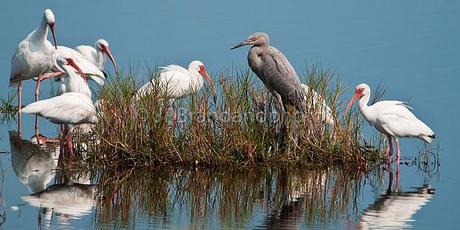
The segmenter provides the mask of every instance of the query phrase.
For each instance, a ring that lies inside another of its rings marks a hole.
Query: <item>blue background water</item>
[[[264,31],[270,35],[271,45],[278,47],[289,59],[299,73],[304,72],[306,64],[319,64],[336,72],[349,89],[345,96],[351,96],[355,85],[363,81],[374,87],[380,82],[387,88],[385,98],[409,100],[418,117],[430,125],[437,135],[434,145],[439,145],[440,163],[439,174],[430,181],[437,192],[431,201],[413,216],[415,227],[429,229],[436,227],[451,228],[457,225],[460,200],[457,194],[460,188],[460,177],[457,169],[460,158],[457,152],[457,131],[460,127],[456,118],[460,111],[457,100],[460,95],[456,86],[459,82],[460,64],[460,31],[458,25],[460,18],[460,1],[421,1],[417,0],[397,1],[356,0],[348,1],[239,1],[123,1],[119,0],[87,1],[2,1],[0,9],[0,19],[2,27],[0,51],[0,96],[6,96],[12,88],[8,89],[8,79],[10,68],[10,58],[17,44],[39,24],[43,9],[50,8],[55,12],[58,44],[72,47],[82,44],[93,44],[98,37],[108,40],[119,65],[125,70],[131,67],[173,63],[186,66],[192,60],[201,59],[212,74],[235,67],[246,67],[246,48],[233,51],[228,49],[256,31]],[[9,154],[2,154],[2,168],[4,172],[3,196],[8,207],[21,203],[20,195],[28,194],[27,188],[19,182],[12,171]],[[37,208],[27,207],[18,218],[15,212],[9,211],[6,228],[28,228],[37,226],[36,219]],[[418,186],[424,183],[422,174],[413,168],[402,166],[401,178],[402,188]],[[402,156],[415,156],[417,151],[423,147],[418,140],[402,140]],[[16,124],[1,124],[0,151],[9,151],[8,132]],[[24,89],[24,104],[32,103],[34,82],[26,82]],[[361,208],[367,207],[377,195],[366,189],[362,196]],[[47,134],[56,133],[56,128],[42,120],[42,130]],[[32,127],[32,118],[25,116],[24,127]],[[32,136],[33,128],[24,128],[25,137]],[[42,97],[47,97],[48,83],[44,83]],[[91,225],[90,216],[82,222]]]

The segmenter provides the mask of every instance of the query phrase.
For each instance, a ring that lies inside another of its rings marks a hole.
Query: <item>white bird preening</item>
[[[106,40],[102,39],[98,39],[94,45],[94,47],[86,45],[81,45],[76,47],[75,50],[80,53],[83,57],[93,64],[97,66],[100,70],[103,70],[106,62],[105,55],[109,58],[113,65],[116,74],[118,74],[118,67],[109,47],[109,43]]]
[[[62,57],[71,58],[84,74],[88,75],[91,79],[101,86],[104,84],[105,78],[105,74],[95,65],[82,56],[80,53],[73,49],[68,47],[62,46],[58,46],[57,49],[56,53],[57,57],[61,56]],[[55,67],[53,70],[61,73],[61,81],[66,76],[62,74],[62,69],[60,69]]]
[[[21,133],[21,111],[22,89],[22,81],[38,77],[38,80],[53,67],[54,63],[55,49],[57,48],[55,32],[55,18],[53,13],[50,9],[46,9],[43,14],[41,24],[23,40],[19,43],[11,59],[10,86],[17,86],[18,96],[18,128],[19,136]],[[47,40],[48,28],[49,27],[52,33],[54,44],[54,46]],[[36,91],[36,100],[38,100],[38,96]]]
[[[61,56],[59,56],[56,61],[57,66],[56,67],[62,69],[60,70],[69,76],[65,78],[63,82],[64,86],[61,86],[62,93],[69,92],[76,92],[84,94],[91,98],[92,94],[87,81],[87,75],[83,73],[83,72],[75,62],[72,58],[68,58]]]
[[[318,109],[313,111],[319,111],[320,120],[332,126],[334,126],[335,121],[332,110],[328,105],[325,99],[318,93],[313,89],[309,89],[311,88],[309,86],[305,84],[301,84],[301,85],[305,92],[305,100],[307,104],[307,107],[308,111],[312,111],[312,109]],[[312,99],[311,103],[306,96],[310,95],[311,94]]]
[[[214,95],[216,94],[213,82],[204,65],[201,61],[195,60],[190,63],[187,69],[177,65],[169,65],[165,67],[161,67],[160,66],[161,70],[157,79],[153,79],[144,85],[137,91],[136,96],[138,98],[142,97],[151,92],[156,88],[154,84],[158,84],[161,90],[164,90],[171,99],[179,99],[195,93],[201,89],[203,85],[203,78],[205,78],[210,84],[213,90]]]
[[[385,135],[389,141],[390,150],[390,157],[389,162],[391,162],[392,152],[392,137],[395,140],[397,149],[397,164],[399,164],[400,158],[400,154],[399,137],[414,137],[419,138],[429,144],[435,136],[434,132],[424,123],[415,116],[409,109],[406,103],[401,101],[380,101],[369,106],[368,103],[370,99],[371,91],[370,87],[364,83],[360,83],[356,88],[354,95],[346,107],[345,114],[346,114],[356,100],[359,100],[359,107],[362,114],[366,120],[380,132]]]
[[[69,86],[69,90],[75,88],[75,92],[69,92],[49,99],[43,100],[30,104],[23,108],[23,112],[35,114],[43,117],[51,121],[52,123],[66,125],[64,131],[64,135],[67,141],[67,145],[71,152],[71,136],[69,132],[69,126],[88,123],[93,124],[97,122],[96,110],[90,97],[91,94],[89,88],[85,82],[81,82],[76,79],[69,79],[70,83]],[[74,73],[75,70],[81,74],[81,79],[85,75],[79,67],[75,63],[72,58],[67,58],[59,57],[57,62],[61,70],[65,71],[65,73],[69,75],[69,78],[75,78]],[[69,69],[70,65],[75,69]],[[39,136],[37,132],[35,136]],[[76,83],[71,83],[76,80]]]

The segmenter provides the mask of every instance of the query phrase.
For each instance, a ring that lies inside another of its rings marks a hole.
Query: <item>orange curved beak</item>
[[[106,53],[112,63],[114,67],[115,72],[118,76],[118,67],[116,63],[115,59],[110,50],[110,48],[104,45],[101,45],[102,48],[104,53]]]
[[[66,58],[67,64],[71,66],[86,80],[87,80],[88,76],[88,75],[81,70],[81,69],[75,62],[72,58]]]
[[[54,23],[52,24],[48,24],[50,29],[52,33],[53,40],[55,49],[57,50],[57,45],[55,31],[55,25]]]
[[[213,90],[213,96],[216,97],[217,93],[216,94],[216,89],[215,89],[213,81],[209,74],[207,72],[204,66],[200,66],[200,68],[199,72],[210,84]]]
[[[347,105],[347,106],[343,115],[344,118],[345,116],[348,112],[352,106],[354,102],[361,98],[363,95],[362,91],[364,90],[357,89],[355,92],[355,93]]]

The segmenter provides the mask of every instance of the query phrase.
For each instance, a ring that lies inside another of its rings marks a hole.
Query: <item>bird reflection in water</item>
[[[35,141],[38,138],[31,138],[31,141],[21,139],[17,131],[9,131],[9,136],[11,152],[11,160],[13,169],[20,182],[28,187],[29,191],[33,193],[39,192],[45,190],[47,185],[50,183],[55,176],[58,163],[59,151],[59,145],[55,142],[43,142],[42,145],[37,145]],[[47,137],[40,136],[39,140],[43,140]]]
[[[396,166],[396,174],[394,175],[390,164],[388,166],[388,170],[389,184],[386,193],[381,195],[377,200],[366,209],[364,211],[359,224],[360,229],[396,229],[411,228],[414,221],[411,217],[422,208],[426,204],[430,201],[434,194],[434,188],[432,188],[427,184],[421,185],[423,186],[413,188],[408,191],[401,191],[399,188],[399,165]],[[392,191],[393,182],[396,188]]]
[[[300,229],[306,215],[306,212],[311,202],[309,200],[318,198],[317,195],[327,193],[327,180],[328,170],[319,171],[316,173],[308,174],[301,178],[297,175],[290,175],[284,170],[280,170],[278,182],[280,186],[282,200],[278,206],[273,208],[271,212],[266,217],[263,225],[259,227],[266,229]]]
[[[39,222],[40,226],[44,214],[45,226],[49,227],[55,216],[58,217],[59,224],[65,224],[74,219],[79,219],[90,214],[95,203],[95,197],[97,190],[97,186],[92,184],[83,184],[70,182],[70,183],[57,184],[49,186],[46,190],[26,196],[21,197],[28,205],[39,208]]]
[[[45,226],[50,227],[53,216],[58,216],[59,224],[64,224],[70,220],[79,218],[90,213],[94,205],[94,200],[96,192],[96,185],[91,184],[89,173],[81,173],[77,176],[71,175],[67,172],[57,170],[59,161],[60,150],[59,143],[46,141],[39,145],[32,141],[38,138],[32,138],[31,141],[21,139],[19,135],[16,131],[10,131],[9,134],[11,150],[12,164],[15,173],[22,184],[26,185],[32,195],[21,196],[22,200],[31,206],[39,208],[39,222],[40,226],[44,214]],[[55,184],[49,185],[53,180]],[[47,138],[43,136],[39,140]]]

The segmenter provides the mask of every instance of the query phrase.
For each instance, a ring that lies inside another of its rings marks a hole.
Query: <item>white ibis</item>
[[[205,78],[210,84],[213,90],[213,95],[216,99],[216,93],[213,82],[204,65],[201,61],[195,60],[190,63],[187,69],[177,65],[169,65],[165,67],[160,67],[161,69],[158,79],[153,79],[149,82],[143,85],[136,93],[136,98],[138,99],[152,92],[155,88],[154,84],[158,84],[158,85],[162,91],[163,89],[171,100],[179,99],[198,92],[203,87],[203,78]],[[174,126],[176,126],[177,116],[176,111],[174,111],[173,120]]]
[[[95,65],[82,56],[80,53],[73,49],[68,47],[62,46],[58,46],[57,49],[57,56],[65,57],[67,58],[71,58],[77,66],[81,69],[83,73],[87,75],[94,81],[101,86],[104,84],[105,78],[105,73],[103,72]],[[60,71],[62,71],[58,68],[53,70]],[[62,81],[63,77],[61,77]]]
[[[81,45],[76,47],[75,50],[80,53],[83,57],[93,64],[97,66],[100,70],[104,70],[105,61],[106,63],[105,54],[109,58],[113,65],[116,74],[118,74],[118,67],[109,47],[109,43],[106,40],[102,39],[98,39],[94,45],[94,47],[86,45]]]
[[[56,46],[55,25],[55,18],[53,13],[50,9],[46,9],[43,14],[41,24],[23,40],[19,43],[11,59],[10,86],[17,86],[18,96],[18,131],[20,136],[21,130],[21,111],[22,89],[22,81],[38,77],[39,79],[53,67]],[[47,40],[48,28],[49,27],[53,36],[54,46]],[[36,100],[38,100],[37,95],[36,91]]]
[[[61,86],[62,93],[69,92],[78,92],[86,95],[91,99],[92,94],[86,79],[88,77],[84,74],[82,69],[75,62],[72,58],[68,58],[60,56],[56,59],[57,68],[62,69],[60,70],[69,76],[64,79],[65,80]]]
[[[69,148],[70,153],[72,150],[72,139],[69,130],[69,126],[88,123],[93,124],[97,122],[96,110],[91,99],[85,94],[74,92],[69,92],[52,98],[32,103],[23,108],[24,113],[36,114],[45,118],[53,123],[66,125],[64,132],[64,137],[67,139],[66,144]]]
[[[434,132],[424,123],[415,116],[409,109],[406,103],[401,101],[380,101],[369,106],[368,103],[370,99],[371,91],[369,86],[363,82],[356,87],[355,93],[346,108],[345,115],[356,100],[359,100],[359,107],[362,114],[367,121],[388,138],[390,147],[390,157],[389,161],[391,162],[392,151],[392,137],[395,140],[397,149],[397,164],[399,164],[400,158],[400,154],[399,137],[415,137],[420,139],[429,144],[435,136]]]
[[[69,131],[71,126],[82,124],[95,124],[97,121],[96,110],[91,99],[85,94],[74,92],[69,92],[52,98],[32,103],[23,108],[23,112],[26,113],[36,114],[43,117],[56,124],[61,124],[66,126],[63,135],[66,140],[66,145],[71,153],[72,151],[72,137]]]
[[[169,65],[165,67],[160,67],[161,69],[158,79],[154,79],[149,82],[145,84],[138,90],[136,94],[137,98],[142,97],[149,93],[151,93],[154,88],[154,84],[158,83],[160,88],[166,91],[168,96],[172,99],[177,99],[182,98],[195,93],[199,91],[203,84],[203,78],[205,78],[210,84],[214,91],[214,84],[211,78],[207,72],[204,65],[201,61],[195,60],[190,63],[187,69],[177,65]]]
[[[307,107],[308,111],[319,111],[320,119],[331,126],[334,126],[335,121],[332,110],[322,96],[313,89],[309,89],[311,88],[309,86],[305,84],[301,84],[301,85],[305,92],[306,96],[305,100],[307,103]],[[311,102],[308,100],[307,96],[311,94],[312,99]]]

